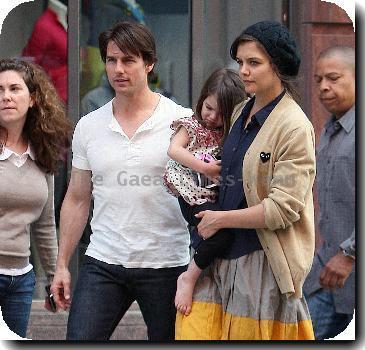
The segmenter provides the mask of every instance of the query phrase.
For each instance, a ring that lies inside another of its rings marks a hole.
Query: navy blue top
[[[284,91],[267,105],[253,115],[248,125],[244,128],[245,123],[253,106],[255,99],[254,97],[246,104],[242,111],[240,116],[236,121],[225,141],[222,151],[222,171],[221,169],[222,182],[219,191],[219,204],[222,210],[231,210],[247,208],[248,206],[243,189],[242,170],[244,156],[257,135],[261,127],[269,115],[286,92]],[[227,259],[235,259],[239,257],[250,253],[256,250],[262,249],[255,229],[229,229],[234,236],[233,242],[230,248],[223,257]]]

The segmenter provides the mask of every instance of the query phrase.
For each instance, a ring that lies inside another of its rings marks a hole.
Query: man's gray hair
[[[328,48],[322,51],[319,55],[317,59],[317,60],[325,58],[331,58],[335,57],[340,59],[345,63],[349,65],[354,72],[355,70],[355,50],[353,47],[347,46],[337,45]]]

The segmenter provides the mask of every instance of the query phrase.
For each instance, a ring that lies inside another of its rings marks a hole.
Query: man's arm
[[[59,249],[56,266],[56,270],[51,289],[58,306],[64,309],[68,308],[70,304],[70,292],[71,276],[68,267],[70,260],[81,237],[88,219],[91,196],[91,171],[87,170],[81,170],[73,167],[70,181],[66,195],[62,205],[60,217],[60,236]]]

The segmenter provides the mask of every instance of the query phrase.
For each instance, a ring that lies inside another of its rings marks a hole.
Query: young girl
[[[171,159],[168,163],[164,179],[169,192],[179,198],[180,205],[185,218],[187,211],[191,205],[195,210],[218,209],[215,203],[217,197],[216,184],[220,175],[220,163],[218,159],[222,143],[227,135],[230,127],[230,119],[235,105],[245,99],[244,87],[237,73],[228,69],[219,69],[210,76],[203,87],[197,105],[195,115],[189,117],[176,120],[171,126],[175,132],[172,136],[168,154]],[[231,244],[231,236],[228,231],[220,231],[211,239],[204,241],[200,240],[196,246],[192,243],[195,253],[187,271],[180,275],[178,279],[175,303],[177,310],[186,315],[190,314],[193,292],[195,283],[203,269],[204,269]]]

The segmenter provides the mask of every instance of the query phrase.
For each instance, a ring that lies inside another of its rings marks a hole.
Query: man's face
[[[325,57],[318,60],[316,64],[314,78],[316,85],[319,98],[324,107],[331,113],[335,115],[337,119],[343,116],[355,103],[355,77],[354,70],[348,63],[343,61],[339,56],[334,56],[330,57]]]
[[[143,61],[142,57],[131,54],[123,53],[115,43],[114,41],[110,41],[107,46],[106,63],[106,72],[110,83],[118,96],[118,94],[127,95],[132,95],[139,92],[148,86],[147,79],[147,75],[153,68],[153,64],[149,65]]]

